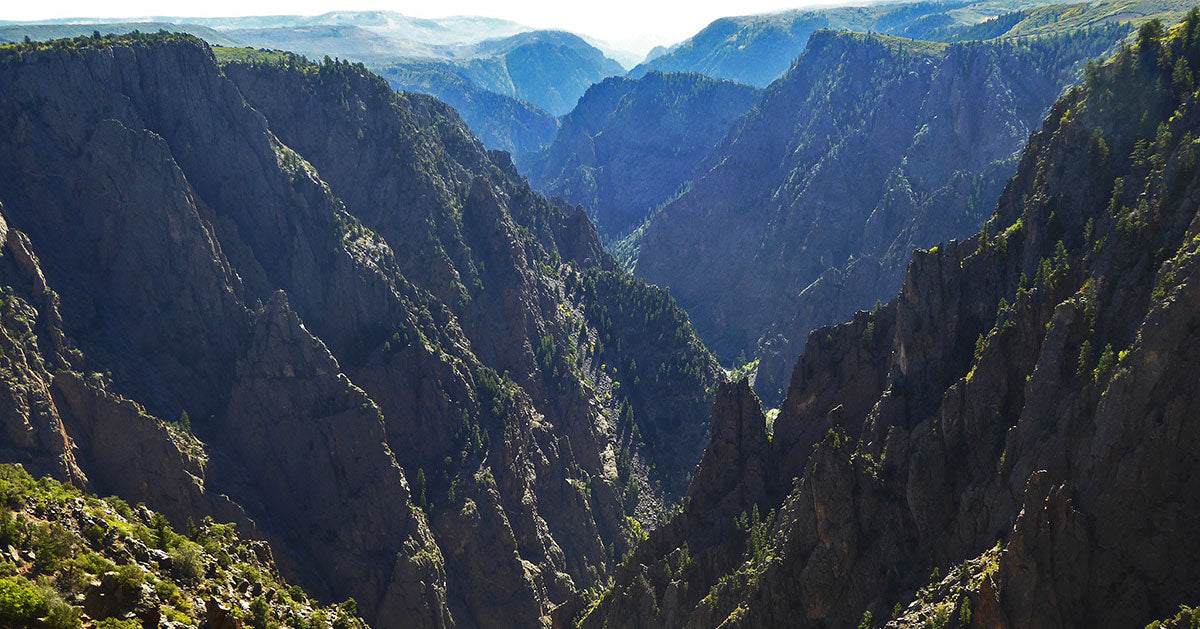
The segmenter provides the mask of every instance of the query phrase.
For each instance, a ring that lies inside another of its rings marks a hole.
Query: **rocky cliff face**
[[[688,496],[702,495],[706,488],[767,486],[767,497],[739,535],[708,545],[709,530],[693,525],[703,513],[689,504],[665,529],[671,538],[650,536],[618,574],[615,587],[591,607],[565,608],[555,619],[590,626],[663,626],[1116,627],[1143,626],[1197,600],[1198,550],[1188,522],[1197,517],[1195,379],[1188,374],[1196,327],[1197,172],[1195,62],[1200,60],[1200,12],[1166,36],[1152,26],[1139,32],[1139,43],[1103,66],[1090,67],[1086,82],[1060,99],[1021,157],[1019,166],[982,234],[913,256],[898,297],[875,312],[814,333],[796,368],[769,446],[765,484],[756,469],[734,464],[760,448],[713,443],[709,453],[728,453],[699,471]],[[714,432],[736,412],[714,413]],[[1165,625],[1185,623],[1192,615],[1189,607]],[[742,521],[737,504],[720,515]]]
[[[885,37],[823,31],[816,34],[788,74],[769,88],[760,103],[732,129],[699,169],[702,174],[684,195],[667,206],[645,226],[636,271],[650,282],[667,285],[691,315],[707,344],[723,359],[732,363],[737,355],[762,356],[755,388],[773,405],[782,399],[789,368],[811,329],[839,321],[898,290],[911,249],[965,236],[977,230],[1015,166],[1015,155],[1081,60],[1101,53],[1122,30],[1113,28],[1020,44],[980,42],[947,46]]]
[[[637,80],[614,77],[590,87],[570,114],[565,116],[553,144],[538,154],[527,158],[525,169],[533,185],[549,196],[560,196],[587,209],[604,240],[619,240],[639,225],[661,205],[682,192],[684,184],[694,178],[696,166],[736,120],[756,102],[761,91],[743,85],[710,79],[697,74],[663,74],[652,72]]]
[[[504,154],[487,152],[448,107],[426,96],[394,94],[383,80],[344,62],[318,66],[286,55],[221,67],[204,44],[187,36],[161,34],[57,41],[0,48],[0,124],[12,131],[0,139],[0,197],[4,222],[3,399],[9,410],[1,453],[36,470],[154,506],[179,524],[208,515],[270,542],[283,573],[325,599],[355,598],[364,617],[378,626],[478,627],[540,624],[551,605],[602,579],[640,521],[648,527],[681,490],[704,445],[706,405],[721,373],[670,298],[614,269],[582,210],[549,203],[529,190]],[[674,388],[670,398],[651,396],[657,372]],[[675,449],[649,449],[675,434]]]

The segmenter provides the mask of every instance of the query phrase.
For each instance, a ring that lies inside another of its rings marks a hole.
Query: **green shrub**
[[[153,587],[156,594],[160,601],[169,603],[173,601],[178,594],[178,587],[168,579],[162,579],[155,582]]]
[[[14,513],[8,511],[0,512],[0,546],[22,546],[28,534],[28,526],[23,517],[15,515]]]
[[[332,622],[334,629],[358,629],[364,626],[358,619],[358,613],[356,599],[350,598],[336,607],[337,616]]]
[[[195,622],[188,614],[172,606],[164,606],[162,609],[163,615],[170,621],[181,624],[185,626],[193,626]]]
[[[1089,373],[1092,369],[1091,365],[1093,358],[1092,344],[1089,340],[1085,340],[1081,346],[1076,371],[1077,375],[1084,375]]]
[[[37,619],[46,615],[49,611],[49,606],[37,588],[26,580],[20,577],[0,578],[0,626],[13,627],[18,627],[33,623]]]
[[[251,602],[249,610],[248,626],[254,629],[268,629],[270,622],[270,607],[264,597],[260,595]]]
[[[140,591],[141,587],[145,582],[145,572],[135,564],[118,566],[116,570],[117,576],[116,582],[119,588],[128,592],[133,593]]]
[[[58,570],[64,560],[72,555],[76,543],[76,539],[73,534],[60,524],[54,523],[49,523],[35,527],[32,546],[36,556],[36,565],[40,571],[48,573]]]
[[[151,517],[150,529],[151,529],[153,545],[159,549],[165,551],[170,549],[178,536],[173,533],[167,520],[161,513],[156,513]]]
[[[935,608],[933,617],[930,624],[933,629],[945,629],[949,624],[950,620],[951,608],[948,603],[942,603]]]
[[[82,535],[88,543],[94,546],[99,546],[103,544],[106,533],[105,529],[96,523],[89,523],[81,528]]]
[[[42,597],[46,602],[48,609],[46,616],[41,622],[40,627],[47,629],[78,629],[82,626],[81,615],[81,610],[68,604],[53,588],[47,579],[39,581],[38,588]]]
[[[770,532],[774,525],[775,515],[775,509],[771,510],[765,519],[761,518],[758,506],[754,505],[749,516],[744,512],[734,520],[737,529],[744,532],[747,536],[747,553],[752,564],[756,566],[761,565],[770,558],[771,543]]]
[[[72,560],[64,563],[62,567],[56,574],[54,578],[57,585],[57,589],[65,593],[79,593],[84,591],[91,579],[84,569],[76,562],[76,561]]]
[[[141,623],[135,620],[127,620],[112,618],[99,621],[95,624],[96,629],[142,629]]]
[[[128,503],[121,499],[116,497],[109,497],[105,499],[117,514],[128,520],[133,518],[132,510]]]
[[[1093,373],[1094,380],[1099,383],[1104,384],[1107,382],[1106,376],[1108,376],[1117,361],[1111,343],[1105,346],[1097,365]]]
[[[95,553],[89,552],[81,555],[72,560],[72,563],[76,565],[85,572],[92,575],[101,575],[105,573],[116,569],[115,563]]]
[[[183,540],[168,553],[171,561],[171,570],[175,577],[185,582],[192,583],[197,581],[203,576],[205,569],[203,558],[203,549],[194,542]]]

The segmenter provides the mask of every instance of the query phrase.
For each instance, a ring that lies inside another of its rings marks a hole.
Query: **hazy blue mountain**
[[[588,87],[605,78],[623,72],[620,65],[576,35],[560,31],[534,31],[499,39],[442,48],[443,57],[413,58],[369,65],[395,88],[430,94],[454,106],[488,148],[509,151],[518,163],[527,155],[546,147],[554,139],[558,126],[557,116],[569,112]]]
[[[666,54],[669,50],[667,47],[660,45],[651,49],[645,56],[642,62],[645,63],[658,58]]]
[[[55,39],[91,35],[95,30],[104,35],[108,34],[123,35],[137,30],[145,33],[152,33],[160,30],[190,34],[201,38],[214,45],[233,46],[241,44],[229,35],[205,26],[189,24],[177,24],[169,22],[148,21],[146,22],[115,22],[99,24],[95,23],[46,23],[36,24],[0,23],[0,43],[12,43],[22,41],[27,36],[34,40]]]
[[[386,62],[397,57],[438,55],[438,47],[421,41],[398,39],[356,25],[313,25],[258,28],[235,28],[222,31],[252,47],[282,50],[298,53],[318,60],[325,56],[365,62]]]
[[[272,16],[195,18],[181,17],[157,18],[163,21],[181,22],[205,25],[220,30],[282,28],[303,28],[319,26],[348,26],[362,28],[390,38],[431,45],[458,44],[509,36],[532,29],[527,26],[501,19],[476,16],[460,16],[432,19],[411,17],[392,11],[334,11],[315,16]]]
[[[585,206],[603,239],[610,241],[621,238],[644,220],[650,212],[680,192],[683,185],[693,177],[696,165],[726,132],[730,124],[757,102],[761,89],[695,74],[664,74],[653,72],[638,80],[614,76],[590,87],[573,111],[565,117],[553,145],[528,160],[527,173],[532,184],[543,193]]]
[[[264,18],[222,18],[211,23],[248,46],[287,50],[317,58],[328,56],[364,62],[374,69],[408,77],[427,72],[436,75],[455,74],[478,88],[527,101],[556,115],[567,114],[588,86],[608,76],[623,74],[625,68],[579,36],[565,31],[531,31],[515,23],[477,18],[452,18],[442,21],[417,21],[398,14],[383,12],[344,12],[303,19],[284,17],[272,20]],[[405,81],[413,84],[446,82],[433,79]],[[430,90],[435,96],[442,90]],[[506,33],[493,38],[492,33]]]
[[[629,72],[630,76],[637,77],[650,70],[695,72],[758,86],[765,86],[783,74],[804,49],[811,34],[820,29],[845,30],[882,33],[914,38],[929,39],[929,30],[971,24],[1026,6],[1043,5],[1052,2],[1025,2],[1018,0],[975,2],[964,0],[953,0],[944,2],[891,3],[812,10],[794,10],[776,13],[719,18],[692,37],[664,51],[652,51],[645,61]]]
[[[459,74],[454,66],[434,60],[422,63],[417,61],[401,65],[393,65],[378,71],[394,89],[429,94],[454,107],[471,129],[489,149],[508,151],[520,166],[524,157],[547,146],[554,140],[559,124],[558,119],[547,111],[529,102],[477,87],[474,83]]]
[[[519,24],[487,18],[447,18],[443,20],[420,20],[392,12],[370,11],[366,12],[335,12],[312,17],[282,16],[276,17],[224,18],[194,20],[187,18],[170,18],[184,22],[202,24],[234,35],[237,39],[253,46],[286,50],[316,57],[327,55],[366,62],[386,63],[400,58],[419,57],[444,58],[470,56],[470,46],[491,39],[502,39],[531,30]]]
[[[311,29],[317,27],[350,27],[357,28],[416,47],[422,46],[429,47],[462,44],[509,36],[533,29],[527,26],[503,19],[475,16],[458,16],[432,19],[411,17],[392,11],[335,11],[313,16],[291,15],[276,15],[233,17],[152,16],[135,20],[103,18],[64,18],[23,22],[11,21],[0,21],[0,25],[30,25],[35,24],[69,26],[84,24],[110,24],[142,22],[203,26],[217,31],[287,29]],[[204,30],[185,30],[178,28],[166,28],[170,31],[195,34],[212,43],[224,45],[228,43],[211,40]]]
[[[458,21],[437,42],[427,29],[420,32],[423,38],[401,38],[393,33],[408,32],[394,25],[397,14],[383,14],[393,20],[388,27],[375,26],[361,12],[351,12],[357,20],[324,18],[322,24],[283,24],[264,28],[230,28],[243,22],[229,21],[225,31],[251,46],[288,50],[319,59],[325,55],[363,62],[397,87],[434,95],[453,104],[490,148],[507,150],[517,154],[541,148],[553,138],[552,123],[536,109],[544,110],[555,116],[568,113],[589,86],[607,77],[624,73],[624,68],[578,35],[562,31],[528,31],[491,39],[450,41],[450,37],[466,37]],[[490,25],[486,21],[480,31],[517,29],[510,23]],[[504,98],[481,94],[489,91]],[[475,18],[455,18],[465,23]]]
[[[627,70],[635,66],[645,59],[645,55],[634,52],[619,45],[605,40],[596,38],[583,34],[578,35],[592,46],[600,50],[608,57],[618,62],[623,68]]]
[[[324,56],[361,61],[386,78],[394,88],[432,94],[455,107],[488,148],[508,151],[517,158],[548,145],[558,127],[554,116],[566,114],[589,86],[608,76],[623,74],[624,68],[580,36],[561,31],[531,31],[515,22],[471,17],[420,20],[389,12],[337,12],[311,18],[223,18],[210,22],[249,46],[288,50],[319,59]]]
[[[454,48],[456,59],[449,62],[459,69],[459,73],[481,88],[529,101],[556,115],[563,115],[571,110],[587,88],[605,78],[623,73],[621,66],[578,36],[564,31],[533,31],[504,38],[484,41]]]
[[[183,32],[199,36],[211,44],[228,46],[243,43],[254,46],[283,49],[320,58],[326,54],[363,61],[411,56],[452,56],[451,47],[506,37],[533,30],[527,26],[501,19],[475,16],[460,16],[432,19],[410,17],[393,11],[334,11],[314,16],[284,15],[234,17],[210,17],[157,16],[131,20],[100,18],[66,18],[25,22],[0,21],[0,25],[36,28],[30,36],[35,39],[90,34],[95,24],[107,24],[110,29],[101,31],[121,34],[117,27]]]
[[[820,29],[844,29],[865,32],[874,28],[882,16],[897,9],[874,7],[843,7],[823,10],[796,10],[770,14],[719,18],[711,23],[694,36],[630,70],[630,76],[638,77],[651,70],[668,71],[689,71],[763,87],[782,75],[804,48],[810,35]],[[918,15],[944,11],[948,7],[963,4],[921,3],[914,12]]]

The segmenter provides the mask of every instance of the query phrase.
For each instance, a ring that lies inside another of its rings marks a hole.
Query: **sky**
[[[659,44],[668,45],[690,37],[714,19],[724,16],[760,13],[820,4],[828,4],[830,0],[608,0],[583,2],[579,0],[373,0],[187,0],[181,1],[145,0],[40,0],[36,2],[0,1],[0,20],[32,20],[73,17],[132,18],[150,16],[214,17],[283,14],[315,15],[332,10],[390,10],[417,17],[443,17],[453,15],[478,15],[508,19],[535,28],[558,28],[590,36],[640,54]]]

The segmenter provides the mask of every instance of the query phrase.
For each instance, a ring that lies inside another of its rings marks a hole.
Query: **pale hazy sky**
[[[167,2],[160,0],[110,0],[101,2],[74,0],[0,0],[0,20],[31,20],[68,17],[127,18],[153,16],[211,17],[283,14],[315,15],[332,10],[385,9],[419,17],[442,17],[452,15],[479,15],[509,19],[536,28],[559,28],[589,35],[622,47],[642,51],[656,44],[669,44],[687,38],[717,17],[775,11],[789,8],[839,3],[832,0],[604,0],[583,2],[578,0],[441,0],[418,2],[407,0],[194,0]]]

